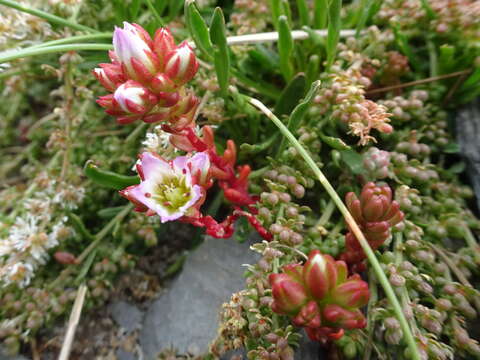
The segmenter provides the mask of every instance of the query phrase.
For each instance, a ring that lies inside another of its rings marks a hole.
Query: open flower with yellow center
[[[178,219],[184,216],[193,216],[198,211],[198,207],[203,201],[206,189],[202,186],[208,176],[210,165],[209,157],[206,153],[200,152],[191,157],[185,156],[178,157],[171,161],[166,161],[157,154],[150,152],[145,152],[140,155],[140,162],[136,166],[141,179],[140,184],[129,187],[121,191],[121,195],[133,202],[137,207],[137,211],[145,211],[150,215],[159,214],[162,223]]]

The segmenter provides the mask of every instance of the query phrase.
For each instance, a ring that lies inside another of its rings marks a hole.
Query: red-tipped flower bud
[[[311,327],[315,328],[321,326],[321,320],[320,311],[318,306],[316,302],[312,300],[303,306],[298,314],[294,317],[292,321],[296,326]]]
[[[313,250],[310,254],[307,262],[304,264],[303,277],[305,285],[312,297],[318,301],[321,301],[332,288],[336,285],[337,279],[337,274],[335,266],[335,262],[331,256],[322,254],[317,250]]]
[[[356,308],[364,306],[368,303],[369,293],[368,284],[364,281],[356,274],[349,278],[349,280],[337,286],[332,293],[333,299],[334,297],[336,303],[344,307],[352,308]]]
[[[341,306],[334,304],[329,304],[324,307],[323,312],[323,319],[333,326],[337,327],[341,327],[345,329],[351,329],[362,328],[366,326],[366,320],[362,313],[358,310],[351,311],[343,308]]]
[[[302,284],[296,281],[286,274],[271,274],[269,277],[269,281],[272,287],[272,294],[274,299],[272,306],[273,311],[283,314],[295,314],[307,301],[307,295]]]
[[[161,70],[163,70],[165,66],[167,57],[170,52],[175,49],[175,44],[174,39],[169,29],[165,28],[161,28],[156,31],[154,38],[154,50],[158,58]]]
[[[196,59],[195,54],[191,48],[188,43],[184,42],[176,48],[169,53],[166,60],[165,69],[165,74],[174,82],[178,85],[182,85],[186,83],[192,79],[196,73],[199,65]]]

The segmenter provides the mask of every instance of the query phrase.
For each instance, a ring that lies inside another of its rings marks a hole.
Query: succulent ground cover
[[[454,111],[480,94],[480,3],[466,0],[356,1],[325,0],[217,1],[20,1],[0,0],[0,110],[0,154],[0,339],[11,354],[33,348],[41,332],[70,316],[74,301],[81,302],[84,312],[106,303],[114,292],[120,275],[142,266],[139,260],[166,244],[169,222],[179,222],[198,236],[205,234],[230,241],[242,241],[254,230],[262,239],[251,248],[262,255],[260,261],[247,267],[245,287],[222,306],[218,334],[204,358],[216,358],[230,349],[244,348],[249,359],[292,359],[302,329],[334,358],[383,359],[479,359],[480,347],[472,332],[480,305],[477,288],[480,253],[476,237],[480,227],[472,191],[466,182],[454,130]],[[181,262],[166,260],[176,272]]]

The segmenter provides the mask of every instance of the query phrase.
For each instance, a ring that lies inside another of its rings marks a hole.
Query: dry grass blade
[[[74,338],[75,332],[78,325],[84,302],[87,289],[86,285],[82,284],[79,288],[72,310],[69,320],[68,327],[64,341],[62,347],[58,360],[68,360]]]
[[[367,95],[375,94],[403,88],[411,86],[418,85],[450,78],[464,75],[468,74],[473,71],[470,69],[464,70],[448,74],[431,77],[423,79],[391,86],[380,88],[374,89],[367,91]]]

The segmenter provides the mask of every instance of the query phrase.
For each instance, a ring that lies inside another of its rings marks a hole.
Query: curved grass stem
[[[105,32],[103,33],[98,33],[82,35],[73,36],[61,39],[44,42],[30,47],[28,49],[48,47],[53,46],[65,44],[69,44],[86,41],[101,39],[112,39],[113,33],[111,32]]]
[[[248,98],[250,104],[262,112],[278,127],[280,131],[295,148],[315,174],[320,182],[332,199],[344,217],[349,226],[362,247],[372,268],[376,276],[394,310],[396,316],[399,321],[407,343],[412,355],[412,359],[417,360],[421,359],[413,334],[407,321],[403,313],[401,305],[380,264],[374,253],[362,232],[347,208],[333,187],[312,158],[305,149],[283,123],[263,103],[256,99],[252,98]]]
[[[156,20],[159,26],[164,26],[164,22],[161,17],[159,13],[155,7],[151,0],[146,0],[146,3],[149,9],[152,13]]]
[[[65,26],[77,30],[91,32],[99,32],[94,29],[65,19],[41,10],[36,9],[23,5],[17,1],[7,0],[0,0],[0,5],[6,6],[44,19],[51,23]]]
[[[113,45],[107,44],[100,44],[70,44],[60,45],[45,47],[37,47],[22,49],[23,50],[7,51],[0,54],[0,63],[8,62],[17,59],[60,52],[76,51],[85,50],[109,50],[113,49]]]

